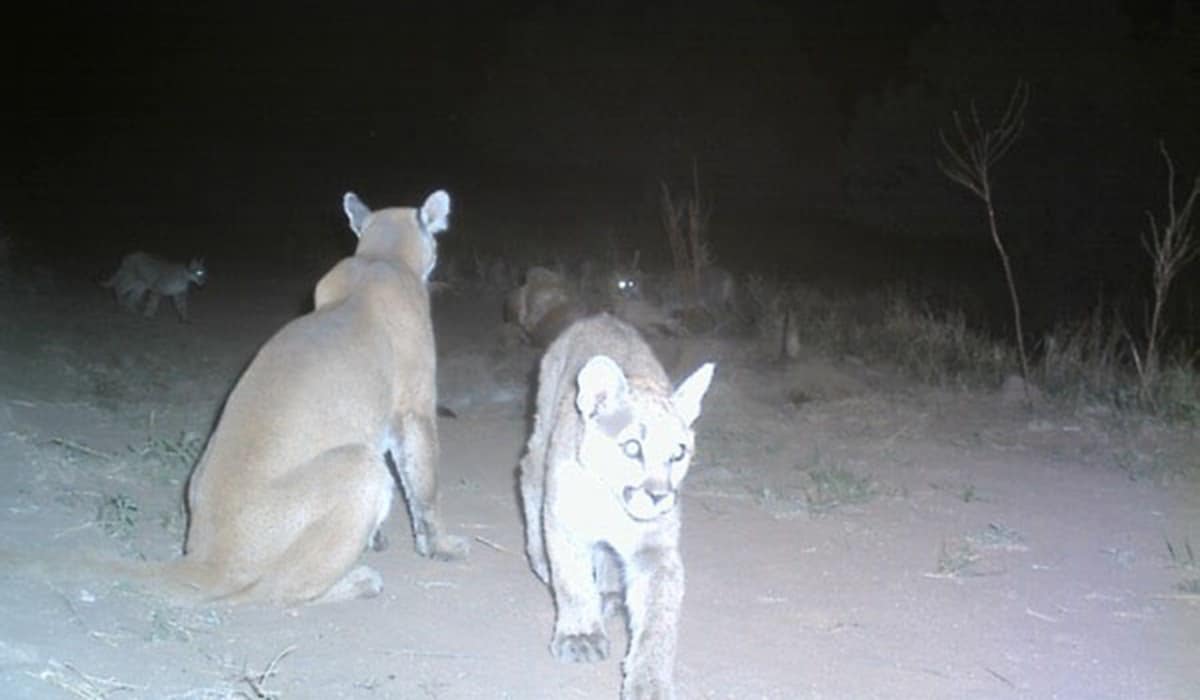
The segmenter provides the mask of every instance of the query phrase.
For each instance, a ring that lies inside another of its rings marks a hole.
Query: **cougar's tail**
[[[185,556],[174,560],[157,564],[152,572],[154,584],[170,594],[173,598],[195,602],[211,602],[238,593],[244,586],[231,583],[228,578],[207,562],[197,560],[193,557]]]
[[[0,568],[17,575],[34,578],[73,580],[83,578],[127,581],[178,604],[193,605],[212,601],[229,594],[229,583],[209,565],[187,557],[163,562],[152,562],[102,557],[89,552],[62,552],[46,556],[38,554],[0,550]]]

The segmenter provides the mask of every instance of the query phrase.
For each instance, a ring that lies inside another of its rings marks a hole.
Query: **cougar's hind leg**
[[[257,583],[238,597],[245,599],[270,600],[287,604],[332,602],[376,595],[382,590],[382,578],[368,566],[355,566],[389,512],[394,491],[391,477],[373,449],[363,445],[347,445],[322,453],[297,469],[293,476],[268,487],[273,493],[262,501],[274,504],[258,514],[264,523],[280,523],[279,531],[272,532],[270,524],[262,534],[267,548],[278,553],[271,561],[261,563],[263,570]]]

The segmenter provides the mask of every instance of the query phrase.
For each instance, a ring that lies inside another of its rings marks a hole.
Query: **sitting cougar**
[[[436,262],[436,235],[447,228],[451,201],[444,191],[431,194],[420,208],[389,208],[372,212],[351,192],[342,201],[351,228],[359,237],[356,253],[335,265],[316,285],[313,311],[287,324],[261,348],[230,394],[221,417],[191,477],[188,489],[189,523],[184,556],[167,566],[167,577],[195,588],[208,600],[296,603],[334,601],[377,594],[381,589],[380,575],[366,566],[351,567],[376,536],[391,507],[395,484],[385,459],[390,456],[409,506],[418,554],[439,559],[454,559],[466,554],[466,540],[444,534],[438,512],[435,466],[438,444],[435,414],[435,349],[426,282]]]
[[[186,265],[171,262],[161,257],[140,251],[125,255],[115,273],[100,285],[113,289],[119,304],[135,312],[143,297],[149,294],[144,310],[144,316],[151,317],[155,316],[161,296],[170,296],[181,321],[188,322],[187,295],[190,285],[203,286],[207,278],[207,271],[202,258],[193,259]]]
[[[603,619],[623,604],[627,614],[630,643],[623,663],[622,698],[673,698],[673,672],[680,608],[685,587],[683,566],[678,547],[680,522],[679,489],[689,467],[694,445],[693,425],[713,375],[714,363],[703,364],[673,392],[665,372],[634,327],[603,313],[573,324],[547,349],[540,366],[535,425],[520,465],[520,481],[526,527],[526,550],[534,573],[552,588],[557,610],[551,653],[564,662],[593,662],[609,654]]]

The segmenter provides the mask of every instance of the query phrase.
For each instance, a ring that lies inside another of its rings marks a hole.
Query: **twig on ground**
[[[1057,623],[1061,620],[1057,618],[1047,614],[1039,612],[1027,607],[1026,614],[1037,619],[1052,623]]]
[[[371,650],[388,655],[402,655],[411,657],[428,658],[478,660],[486,658],[475,654],[467,654],[452,652],[441,652],[410,649],[395,649],[375,648]]]
[[[56,438],[49,439],[50,443],[95,457],[107,460],[113,460],[113,455],[64,438]]]
[[[1162,594],[1151,596],[1155,599],[1166,600],[1174,600],[1192,603],[1200,603],[1200,594],[1182,593],[1177,594]]]
[[[512,551],[500,544],[480,535],[475,535],[474,539],[480,543],[490,548],[503,553],[510,554],[512,553]]]
[[[268,690],[265,686],[268,681],[278,673],[277,666],[284,657],[296,650],[297,646],[291,645],[281,651],[273,658],[262,672],[257,674],[247,671],[243,673],[242,681],[249,685],[254,697],[266,700],[272,700],[281,696],[279,691]]]
[[[49,667],[37,674],[30,675],[62,689],[74,696],[88,700],[106,700],[111,694],[121,691],[135,692],[148,690],[145,686],[136,686],[109,678],[102,678],[85,673],[68,663],[59,662],[53,659],[48,662]]]
[[[1010,688],[1016,689],[1016,685],[1010,680],[998,672],[984,665],[984,670]]]

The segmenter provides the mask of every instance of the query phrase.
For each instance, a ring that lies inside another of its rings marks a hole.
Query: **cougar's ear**
[[[710,385],[715,367],[715,363],[709,362],[700,367],[681,383],[672,396],[672,403],[681,418],[690,426],[700,415],[702,400]]]
[[[598,355],[591,358],[580,371],[577,378],[578,390],[576,405],[580,413],[586,418],[611,413],[617,409],[627,390],[627,383],[625,375],[619,365],[608,356]]]
[[[346,192],[343,198],[343,208],[348,219],[350,228],[357,236],[361,236],[365,220],[370,215],[371,211],[359,198],[354,192]]]
[[[432,236],[448,229],[449,225],[448,219],[451,207],[450,196],[443,190],[437,190],[427,197],[418,214],[423,228]]]

